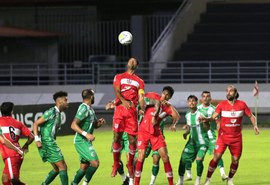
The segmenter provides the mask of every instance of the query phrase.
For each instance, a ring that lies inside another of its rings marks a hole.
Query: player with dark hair
[[[209,122],[207,123],[200,122],[199,119],[201,117],[205,117],[204,113],[199,109],[197,108],[198,98],[194,95],[190,95],[187,99],[188,106],[190,110],[186,113],[185,117],[187,122],[186,131],[183,135],[183,139],[187,139],[188,134],[190,134],[190,136],[181,155],[180,160],[178,171],[179,179],[176,185],[183,185],[184,183],[184,175],[187,163],[190,164],[195,160],[196,160],[197,168],[197,177],[195,181],[194,185],[200,185],[201,180],[201,176],[203,172],[204,167],[203,165],[203,161],[208,148],[209,142],[208,135],[207,133],[210,127]]]
[[[171,116],[173,121],[171,129],[175,130],[175,126],[180,118],[180,116],[174,107],[167,102],[173,95],[174,91],[171,86],[164,87],[161,95],[152,92],[146,93],[144,99],[146,107],[144,116],[141,121],[139,127],[137,143],[138,151],[138,158],[136,163],[135,178],[135,185],[139,185],[140,183],[141,174],[147,148],[150,142],[153,151],[157,150],[162,160],[163,160],[165,172],[168,180],[168,185],[173,185],[173,176],[172,169],[169,158],[165,140],[161,132],[159,125],[162,119],[168,116]]]
[[[11,185],[9,184],[18,185],[22,185],[26,184],[20,181],[20,170],[23,160],[23,154],[28,151],[28,146],[34,141],[34,137],[30,130],[22,123],[11,117],[12,116],[14,105],[12,102],[3,102],[1,106],[1,111],[2,117],[0,117],[0,124],[1,132],[0,136],[1,140],[0,148],[2,156],[5,166],[2,175],[2,181],[3,185]],[[27,141],[25,143],[22,148],[20,147],[19,140],[21,136],[27,137]]]
[[[61,123],[61,112],[68,108],[68,104],[67,93],[62,91],[54,93],[53,98],[55,102],[55,106],[45,111],[43,115],[39,119],[34,122],[33,126],[33,130],[35,137],[36,144],[38,148],[39,153],[44,163],[47,161],[51,163],[53,170],[51,170],[42,184],[43,185],[47,185],[51,183],[55,178],[59,174],[61,182],[61,185],[68,185],[68,181],[67,166],[64,159],[63,155],[60,149],[56,143],[56,134],[59,129],[60,131]],[[40,139],[38,129],[40,126],[40,134],[41,138]]]
[[[111,176],[114,177],[117,173],[117,169],[119,168],[120,158],[121,144],[121,140],[123,132],[127,132],[129,139],[129,155],[128,159],[127,166],[129,173],[130,179],[129,184],[133,185],[134,179],[134,168],[133,164],[136,147],[136,137],[138,128],[137,117],[137,106],[139,101],[143,113],[144,105],[144,98],[143,100],[144,92],[144,83],[142,79],[138,77],[135,73],[139,63],[137,59],[133,58],[129,58],[127,66],[127,71],[123,73],[116,75],[114,79],[113,85],[116,97],[115,102],[115,107],[113,119],[113,131],[114,135],[113,148],[113,159],[114,161]]]
[[[211,93],[208,91],[203,91],[201,94],[201,104],[198,104],[197,107],[207,118],[211,117],[214,112],[216,107],[212,104],[211,103],[212,99],[211,97]],[[211,155],[213,155],[213,152],[215,148],[216,140],[216,134],[215,130],[219,127],[219,119],[217,119],[213,122],[210,122],[210,130],[207,132],[209,140],[209,147],[207,152]],[[218,163],[218,166],[220,170],[221,179],[224,181],[225,179],[226,181],[228,177],[225,173],[224,164],[222,158],[221,158]],[[186,168],[187,176],[186,180],[192,180],[191,169],[191,164],[193,163],[186,162]]]
[[[95,140],[95,136],[93,134],[94,130],[105,124],[105,120],[103,118],[97,119],[94,109],[92,108],[92,104],[94,104],[94,91],[90,89],[86,89],[82,91],[82,99],[83,99],[82,103],[79,107],[75,116],[72,122],[71,127],[76,133],[75,135],[74,142],[76,150],[79,155],[80,163],[80,169],[76,173],[73,180],[72,185],[78,185],[82,178],[85,176],[85,178],[82,185],[88,185],[88,184],[99,166],[99,160],[96,152],[91,143]]]
[[[210,121],[214,121],[220,115],[220,126],[213,159],[210,161],[206,180],[205,185],[210,185],[211,181],[211,177],[217,166],[218,162],[221,158],[227,147],[229,147],[230,152],[232,161],[231,162],[230,170],[227,182],[228,185],[233,185],[233,177],[237,170],[239,162],[242,152],[242,119],[244,115],[248,116],[253,125],[255,134],[259,134],[259,128],[258,130],[256,119],[244,101],[238,100],[239,94],[237,90],[233,85],[228,85],[226,91],[226,96],[227,100],[222,101],[218,104],[214,113],[211,118],[201,118],[202,121],[206,122]]]

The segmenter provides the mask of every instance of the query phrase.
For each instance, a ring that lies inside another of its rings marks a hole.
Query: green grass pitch
[[[255,136],[252,129],[245,129],[243,132],[244,147],[242,156],[238,170],[233,182],[237,185],[254,185],[258,184],[263,185],[270,185],[269,164],[270,143],[269,141],[270,129],[262,129],[260,135]],[[100,161],[100,166],[90,183],[94,185],[118,185],[122,184],[121,179],[119,175],[113,178],[110,177],[112,161],[112,155],[110,151],[112,139],[112,131],[108,128],[95,130],[96,139],[94,142],[94,146],[98,154]],[[25,182],[29,185],[39,185],[43,180],[52,168],[49,163],[43,163],[38,153],[34,142],[30,148],[30,152],[26,154],[21,171],[21,180]],[[168,146],[169,154],[174,174],[174,181],[176,182],[178,178],[177,171],[180,156],[186,141],[182,137],[183,131],[179,130],[176,132],[172,132],[166,129],[165,133]],[[58,137],[57,142],[65,157],[68,168],[69,181],[71,181],[75,173],[79,167],[78,157],[73,145],[73,136],[66,136],[62,137]],[[144,185],[148,185],[150,180],[152,159],[150,156],[145,162],[142,175],[141,184]],[[164,173],[163,162],[160,163],[161,168],[155,185],[161,185],[168,184]],[[212,185],[225,185],[226,183],[221,181],[218,168],[214,174],[212,180]],[[228,175],[230,163],[230,155],[228,151],[224,155],[224,160],[226,172]],[[212,157],[207,154],[204,163],[205,168],[202,178],[202,182],[204,182],[208,166],[209,161]],[[193,163],[192,173],[193,175],[193,181],[186,182],[185,185],[193,185],[196,175],[196,163]],[[59,185],[60,183],[59,176],[50,184],[55,185]],[[0,163],[0,169],[3,169],[3,163]],[[123,156],[124,161],[126,161],[125,156]]]

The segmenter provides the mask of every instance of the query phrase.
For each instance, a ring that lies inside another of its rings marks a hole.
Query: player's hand
[[[36,144],[37,148],[41,148],[42,146],[42,145],[41,141],[37,141]]]
[[[29,149],[28,151],[28,145],[23,147],[22,146],[22,150],[24,154],[28,153]]]
[[[172,130],[170,131],[176,132],[176,124],[172,124],[169,128]]]
[[[98,118],[98,123],[100,126],[104,124],[106,124],[106,120],[104,118],[100,118],[99,120]]]
[[[183,136],[183,137],[186,141],[188,134],[189,133],[184,133]]]
[[[115,106],[114,102],[112,101],[111,101],[107,103],[105,107],[105,110],[113,109]]]
[[[145,112],[144,111],[140,109],[139,111],[139,115],[143,116]]]
[[[94,135],[87,133],[87,135],[85,137],[90,141],[94,141],[95,139]]]
[[[188,125],[186,124],[182,126],[183,131],[184,130],[187,130],[188,129]]]
[[[153,126],[157,124],[157,120],[155,116],[152,116],[152,118],[151,122]]]
[[[254,126],[254,130],[256,136],[257,135],[259,134],[259,128],[256,126]]]
[[[172,104],[166,100],[162,100],[161,103],[163,105],[168,105],[168,106]]]
[[[122,103],[123,106],[129,109],[131,107],[132,103],[131,101],[123,100]]]
[[[24,155],[24,151],[20,149],[19,148],[17,152],[23,157]]]

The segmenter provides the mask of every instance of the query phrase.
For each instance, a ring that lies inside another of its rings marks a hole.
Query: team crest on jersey
[[[231,119],[231,123],[235,123],[237,120],[238,119]]]
[[[95,152],[91,152],[90,156],[91,155],[93,157],[97,156],[96,155],[96,153]]]
[[[115,122],[114,127],[116,130],[119,126],[119,124],[117,123],[116,124]]]
[[[219,145],[216,145],[215,147],[216,151],[219,147]]]
[[[130,84],[132,83],[131,79],[127,79],[127,83]]]
[[[137,144],[137,146],[140,146],[142,143],[142,141],[138,141]]]
[[[234,117],[236,116],[236,112],[235,111],[231,111],[231,116]]]

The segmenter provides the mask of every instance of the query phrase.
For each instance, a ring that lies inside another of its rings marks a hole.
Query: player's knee
[[[2,174],[2,182],[4,183],[8,183],[9,181],[8,175],[6,174]]]
[[[92,167],[98,168],[99,166],[99,161],[91,161],[90,163]]]

